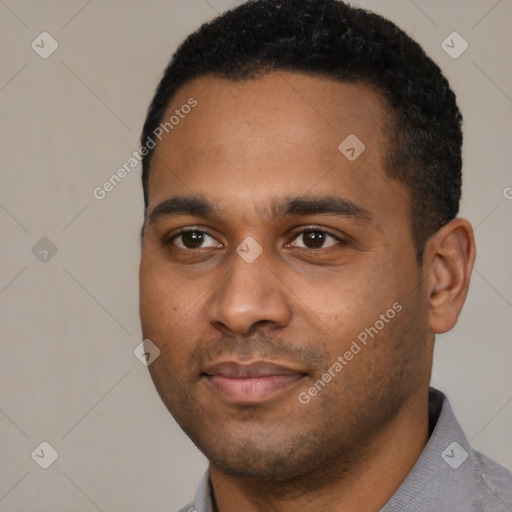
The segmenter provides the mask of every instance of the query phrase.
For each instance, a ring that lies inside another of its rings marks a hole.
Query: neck
[[[429,433],[428,408],[428,388],[419,391],[407,401],[396,416],[349,456],[338,461],[324,471],[316,470],[310,474],[305,467],[304,475],[285,482],[240,478],[227,475],[210,463],[210,473],[213,489],[216,512],[257,512],[271,510],[278,512],[311,512],[324,509],[339,512],[350,512],[362,510],[370,512],[380,510],[403,482],[416,462],[428,441]]]

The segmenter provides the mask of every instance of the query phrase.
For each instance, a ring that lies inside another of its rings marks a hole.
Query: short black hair
[[[461,193],[462,143],[462,117],[456,103],[456,98],[441,70],[409,36],[390,21],[377,14],[350,6],[338,0],[251,0],[204,24],[181,44],[168,64],[148,110],[141,138],[143,146],[163,120],[169,105],[179,88],[194,78],[210,75],[234,81],[248,80],[278,70],[304,73],[343,82],[366,82],[385,98],[390,115],[389,141],[385,169],[387,175],[404,183],[411,192],[413,237],[420,263],[426,240],[441,227],[457,215]],[[146,211],[148,203],[148,179],[153,148],[142,159],[142,179]]]

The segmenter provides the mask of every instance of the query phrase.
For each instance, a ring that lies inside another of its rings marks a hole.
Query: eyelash
[[[290,236],[292,241],[285,245],[288,245],[294,241],[298,236],[307,232],[319,232],[332,237],[341,245],[346,245],[347,241],[324,228],[312,225],[313,226],[306,226],[292,232]],[[205,234],[214,239],[216,239],[206,231],[201,229],[191,227],[193,228],[181,228],[179,232],[174,234],[171,236],[164,239],[164,245],[168,245],[172,244],[173,240],[182,235],[193,232],[198,233]],[[301,249],[316,251],[322,249],[326,249],[326,247],[322,247],[318,249],[310,248],[304,248],[298,247]],[[200,249],[182,249],[185,250],[192,251]]]

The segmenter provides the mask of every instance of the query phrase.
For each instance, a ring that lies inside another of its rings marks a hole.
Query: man
[[[388,20],[333,0],[261,0],[244,4],[198,29],[180,46],[165,72],[150,107],[142,134],[145,212],[140,273],[140,312],[152,379],[170,413],[210,462],[194,502],[182,511],[212,512],[299,511],[512,511],[512,474],[470,447],[443,394],[429,388],[435,335],[453,328],[467,293],[476,251],[469,222],[457,217],[461,186],[461,116],[446,79],[418,45]]]

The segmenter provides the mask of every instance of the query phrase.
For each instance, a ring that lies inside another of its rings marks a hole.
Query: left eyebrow
[[[273,219],[280,218],[290,215],[300,215],[304,216],[308,215],[323,214],[351,218],[366,223],[371,223],[373,219],[371,212],[349,200],[335,196],[323,196],[319,197],[303,196],[286,198],[284,201],[276,201],[272,202],[271,213]]]

